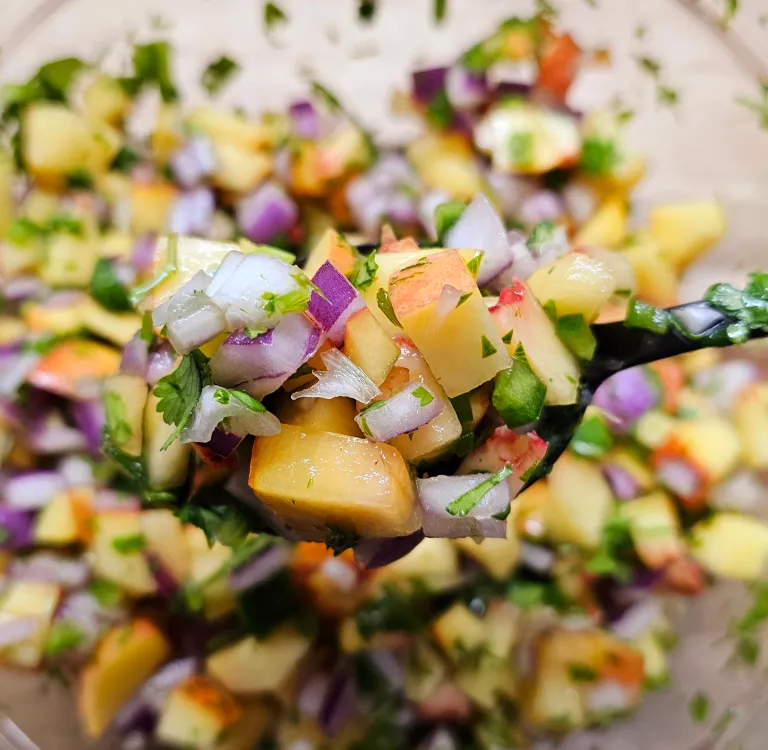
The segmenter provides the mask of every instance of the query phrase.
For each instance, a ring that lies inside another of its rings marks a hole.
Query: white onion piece
[[[0,647],[4,647],[24,641],[37,634],[41,627],[41,621],[35,617],[16,617],[16,618],[0,622]]]
[[[561,194],[567,211],[573,220],[578,224],[582,224],[588,220],[596,210],[598,203],[595,193],[590,189],[583,185],[576,183],[568,183],[563,189]]]
[[[239,201],[236,210],[238,224],[249,239],[257,243],[269,243],[282,236],[296,223],[298,216],[298,208],[279,183],[270,180],[258,186],[256,190]]]
[[[520,208],[520,217],[523,223],[530,226],[546,221],[553,221],[561,216],[564,212],[564,206],[562,201],[556,193],[546,190],[541,190],[534,193],[524,200]]]
[[[523,565],[539,573],[545,573],[551,571],[556,561],[556,553],[552,550],[543,546],[522,541],[520,558]]]
[[[446,509],[451,502],[494,475],[488,473],[461,476],[439,476],[417,480],[418,495],[422,508],[423,531],[427,537],[444,537],[453,538],[474,536],[475,537],[506,538],[506,521],[493,518],[493,515],[503,513],[507,508],[511,499],[507,482],[502,482],[491,488],[474,508],[465,516],[452,516]]]
[[[610,625],[610,630],[619,637],[626,640],[633,640],[643,635],[658,619],[662,613],[661,603],[656,597],[648,596],[632,606],[617,620]]]
[[[168,314],[171,304],[178,303],[186,298],[197,292],[203,292],[211,281],[211,277],[203,271],[198,271],[190,280],[179,289],[167,300],[161,304],[153,311],[152,318],[153,325],[160,328],[168,323]]]
[[[318,382],[303,391],[295,392],[291,395],[291,400],[310,397],[329,399],[344,396],[352,398],[361,403],[366,404],[373,400],[380,392],[377,387],[364,372],[345,355],[337,349],[331,349],[321,353],[322,360],[327,369],[323,371],[313,371]]]
[[[683,460],[667,459],[656,467],[656,475],[659,482],[673,493],[683,498],[695,495],[700,488],[701,478],[695,469]]]
[[[693,377],[693,385],[695,389],[705,394],[716,407],[724,411],[730,410],[737,395],[747,386],[759,380],[760,376],[759,370],[755,364],[747,360],[730,360],[696,373]]]
[[[205,135],[195,135],[183,146],[175,151],[172,155],[169,162],[175,178],[184,188],[192,188],[201,182],[203,178],[211,174],[216,168],[216,159],[211,140]]]
[[[735,511],[753,513],[757,510],[765,494],[764,484],[751,472],[745,470],[735,473],[714,487],[711,491],[708,498],[708,504],[716,510],[725,511]]]
[[[167,336],[175,351],[181,354],[186,354],[211,340],[225,331],[227,324],[222,310],[203,292],[196,292],[176,301],[172,301],[168,311]]]
[[[183,443],[196,442],[205,443],[210,440],[216,427],[224,420],[228,420],[228,430],[238,435],[274,435],[280,433],[280,421],[268,411],[253,411],[225,389],[215,386],[205,386],[195,411],[193,423],[182,432],[181,439]],[[227,399],[225,403],[220,402]]]
[[[161,379],[175,370],[177,366],[177,355],[169,345],[163,344],[155,351],[149,355],[146,378],[149,385],[155,385]]]
[[[539,263],[528,248],[525,238],[517,232],[509,232],[508,237],[510,244],[510,250],[513,259],[511,265],[490,282],[489,288],[496,291],[511,287],[516,279],[525,280],[537,270]]]
[[[13,398],[16,393],[27,377],[37,364],[40,358],[39,355],[32,353],[19,353],[2,358],[0,365],[0,397]]]
[[[284,315],[279,308],[268,312],[265,308],[268,302],[276,297],[305,290],[300,270],[275,257],[258,254],[246,255],[238,251],[231,251],[225,258],[206,290],[206,294],[224,311],[228,331],[246,328],[274,328]]]
[[[418,382],[407,384],[404,388],[388,399],[373,404],[371,408],[356,415],[355,420],[365,434],[377,442],[385,442],[399,435],[409,433],[425,425],[437,417],[443,411],[443,402],[439,399],[425,386]]]
[[[534,258],[537,262],[538,266],[543,266],[550,263],[569,252],[571,248],[565,229],[559,226],[554,229],[551,237],[529,248]]]
[[[215,210],[215,199],[212,189],[204,187],[199,187],[182,194],[176,199],[171,209],[168,224],[169,232],[184,235],[201,236],[205,237],[209,234]]]
[[[588,713],[602,715],[618,713],[622,713],[630,709],[634,704],[634,697],[632,692],[629,688],[615,680],[604,680],[594,685],[591,685],[586,698],[586,706]]]
[[[714,309],[707,304],[703,302],[698,304],[690,305],[680,308],[671,311],[671,315],[678,321],[687,332],[694,336],[703,334],[713,326],[723,320],[723,314]]]
[[[462,295],[460,291],[452,285],[446,284],[443,288],[436,304],[433,322],[434,329],[439,329],[442,325],[445,319],[457,306]]]
[[[17,558],[12,564],[9,572],[10,578],[59,584],[67,588],[73,589],[80,588],[86,584],[90,577],[90,568],[84,560],[75,560],[48,553],[39,553],[26,558]]]
[[[86,450],[87,444],[84,436],[79,430],[66,424],[59,412],[51,412],[39,423],[34,426],[29,432],[27,440],[29,447],[39,454],[50,455]]]
[[[531,194],[532,188],[529,182],[520,176],[491,169],[486,172],[485,177],[504,216],[516,216],[519,212],[522,201]]]
[[[357,574],[354,568],[342,559],[331,557],[324,560],[320,566],[321,576],[326,579],[332,582],[335,588],[341,591],[352,592],[357,588],[358,581]]]
[[[284,317],[276,327],[254,338],[250,338],[244,331],[237,331],[227,337],[211,361],[211,370],[214,382],[225,386],[241,388],[259,399],[276,390],[315,353],[321,341],[321,329],[303,314],[291,314]]]
[[[478,106],[483,103],[488,93],[487,82],[484,74],[475,74],[457,62],[448,69],[445,82],[445,91],[452,106],[458,109],[470,109]]]
[[[48,471],[39,471],[17,476],[7,480],[3,488],[3,498],[6,504],[12,507],[22,509],[39,509],[46,506],[54,497],[66,489],[65,481],[58,472]]]
[[[68,487],[90,487],[96,484],[93,471],[94,467],[93,462],[83,457],[74,455],[66,457],[60,461],[58,468],[59,473]]]
[[[469,249],[482,250],[483,254],[477,278],[478,285],[483,286],[511,265],[513,260],[504,224],[491,203],[485,195],[478,193],[464,211],[457,222],[446,235],[444,243],[446,248]]]

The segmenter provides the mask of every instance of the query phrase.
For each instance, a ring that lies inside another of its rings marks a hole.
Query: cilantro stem
[[[513,469],[508,463],[503,468],[465,493],[452,501],[446,508],[447,512],[452,515],[457,516],[464,517],[476,507],[487,493],[503,481],[508,477],[513,474]]]

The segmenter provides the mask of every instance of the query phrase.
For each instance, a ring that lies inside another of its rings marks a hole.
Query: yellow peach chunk
[[[344,343],[344,352],[377,386],[381,386],[400,355],[400,349],[381,327],[369,309],[365,308],[360,310],[350,317],[346,324]]]

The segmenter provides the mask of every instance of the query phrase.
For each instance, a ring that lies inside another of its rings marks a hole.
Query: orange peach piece
[[[134,234],[153,233],[162,233],[168,230],[168,220],[172,206],[180,193],[174,185],[164,182],[156,182],[151,184],[132,183],[130,189],[131,215],[131,227]]]
[[[329,228],[315,247],[311,251],[304,267],[306,275],[311,278],[324,262],[329,261],[345,276],[351,276],[355,269],[357,262],[357,254],[354,248],[336,230]]]

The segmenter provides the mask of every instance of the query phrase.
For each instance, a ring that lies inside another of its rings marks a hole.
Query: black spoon
[[[583,366],[578,401],[573,405],[544,407],[536,429],[537,434],[548,442],[547,453],[523,489],[525,489],[550,472],[555,462],[568,446],[598,387],[612,375],[629,368],[706,348],[733,346],[744,341],[734,341],[729,334],[729,327],[739,324],[738,317],[707,301],[697,301],[658,311],[659,317],[667,322],[666,330],[660,331],[628,326],[625,321],[592,325],[591,329],[597,343],[594,357]],[[688,315],[705,316],[708,322],[706,329],[690,333],[683,322]],[[768,327],[749,328],[747,335],[748,340],[768,337]],[[768,304],[763,300],[761,307],[765,309]]]

